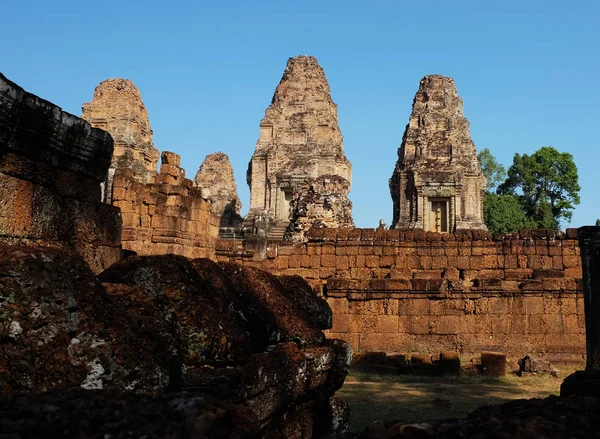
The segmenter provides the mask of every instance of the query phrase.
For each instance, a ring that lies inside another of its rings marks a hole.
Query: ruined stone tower
[[[390,189],[393,202],[393,228],[414,228],[440,232],[451,232],[458,229],[486,229],[483,220],[483,197],[486,186],[486,180],[480,168],[475,147],[470,135],[468,120],[464,117],[462,100],[458,95],[453,79],[437,75],[429,75],[422,79],[414,100],[411,116],[398,151],[398,160],[390,182]]]
[[[157,165],[159,157],[159,152],[154,146],[152,140],[152,133],[147,112],[139,91],[130,80],[115,78],[103,81],[96,87],[92,101],[82,105],[82,118],[88,121],[93,127],[102,129],[110,133],[114,140],[115,146],[105,196],[107,202],[111,201],[112,178],[116,169],[131,169],[136,179],[142,183],[153,183],[157,173]]]
[[[234,227],[240,225],[242,221],[240,211],[242,204],[237,194],[237,187],[234,176],[234,172],[228,156],[220,151],[206,156],[195,177],[193,185],[202,188],[205,195],[211,202],[211,209],[213,213],[221,218],[220,227]]]
[[[300,56],[288,60],[286,69],[280,82],[275,91],[272,102],[260,124],[260,136],[248,168],[247,179],[251,191],[249,218],[253,218],[265,211],[278,223],[288,223],[290,219],[290,204],[308,180],[328,175],[346,179],[349,188],[351,180],[351,165],[343,151],[343,138],[338,125],[336,104],[332,101],[329,86],[323,70],[314,57]],[[346,223],[352,223],[350,210],[344,212]],[[347,192],[341,196],[347,197]]]

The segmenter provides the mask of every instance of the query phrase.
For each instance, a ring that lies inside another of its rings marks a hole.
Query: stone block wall
[[[93,128],[85,121],[61,110],[58,106],[29,93],[0,74],[0,243],[6,244],[23,243],[33,245],[54,246],[66,248],[80,254],[95,272],[101,271],[121,258],[120,240],[121,232],[119,212],[117,208],[101,203],[101,183],[105,181],[113,150],[113,141],[109,134],[101,130]]]
[[[138,181],[130,169],[117,169],[114,176],[112,194],[112,204],[120,208],[123,223],[122,242],[123,249],[133,251],[140,255],[152,255],[175,254],[193,258],[205,257],[214,258],[215,246],[219,228],[219,217],[212,213],[210,202],[203,197],[201,188],[193,187],[192,181],[185,178],[184,170],[179,167],[179,155],[163,151],[161,168],[155,183],[146,184]]]
[[[533,353],[557,360],[571,361],[582,359],[585,351],[581,261],[575,229],[568,229],[566,234],[548,230],[524,230],[515,235],[493,236],[483,231],[459,231],[454,234],[399,230],[377,231],[370,229],[313,229],[309,234],[309,241],[302,245],[280,245],[269,248],[266,260],[254,260],[252,254],[234,249],[235,242],[219,242],[216,258],[260,266],[276,274],[296,274],[306,279],[317,292],[325,296],[333,311],[333,326],[328,335],[346,340],[358,351],[417,352],[456,350],[466,355],[479,353],[484,350],[501,350],[514,357]]]

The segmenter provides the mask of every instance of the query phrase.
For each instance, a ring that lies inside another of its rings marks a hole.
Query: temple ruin
[[[213,213],[221,218],[220,223],[220,228],[234,227],[239,226],[243,220],[240,215],[240,211],[242,204],[237,194],[237,187],[232,166],[227,155],[221,152],[217,152],[206,156],[195,177],[194,182],[194,186],[201,188],[206,197],[211,201],[211,209]]]
[[[154,146],[152,140],[152,132],[146,108],[142,100],[140,92],[130,80],[118,78],[112,78],[102,82],[96,87],[92,101],[82,105],[82,118],[90,123],[93,127],[102,129],[110,133],[114,140],[114,153],[106,185],[108,189],[105,193],[105,200],[110,203],[112,198],[111,187],[115,169],[132,169],[136,180],[145,183],[153,183],[156,175],[159,156],[159,152]]]
[[[59,107],[26,91],[0,74],[0,247],[17,244],[67,249],[81,256],[94,272],[99,272],[121,259],[121,215],[118,208],[101,202],[101,183],[105,181],[113,150],[113,141],[108,133],[91,127],[89,123],[64,111]]]
[[[483,220],[483,197],[486,186],[486,180],[480,168],[475,147],[470,135],[469,124],[463,113],[463,103],[457,92],[453,79],[437,75],[429,75],[422,79],[414,100],[412,111],[398,154],[398,160],[390,182],[390,189],[393,202],[393,220],[392,227],[404,229],[422,229],[426,231],[451,232],[460,229],[486,229]]]
[[[291,218],[290,206],[295,194],[300,191],[307,180],[327,175],[336,176],[346,180],[349,188],[351,181],[351,165],[343,151],[343,138],[338,125],[336,104],[332,101],[329,86],[323,70],[314,57],[300,56],[288,60],[286,69],[273,97],[272,102],[260,124],[260,136],[248,168],[247,181],[250,187],[250,209],[248,218],[252,219],[265,211],[278,223],[288,224]],[[345,224],[352,224],[351,211],[343,212]]]
[[[219,216],[211,211],[211,202],[199,187],[193,187],[193,182],[185,177],[185,170],[181,168],[179,155],[165,151],[161,155],[154,146],[148,115],[139,91],[130,80],[115,78],[103,81],[95,88],[93,101],[82,105],[82,117],[95,127],[103,129],[114,138],[114,150],[111,163],[104,186],[103,200],[121,209],[122,229],[121,242],[123,249],[142,255],[175,254],[190,257],[210,257],[214,254],[215,244],[218,234]],[[156,172],[160,154],[161,158],[160,172]]]

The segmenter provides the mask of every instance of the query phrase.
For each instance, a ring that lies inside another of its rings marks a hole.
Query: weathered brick
[[[321,257],[321,266],[324,267],[335,267],[336,265],[336,256],[332,254],[323,254]]]

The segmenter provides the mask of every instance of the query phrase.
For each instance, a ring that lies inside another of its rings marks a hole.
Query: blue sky
[[[139,87],[150,116],[156,148],[180,153],[187,176],[192,178],[206,155],[220,150],[230,155],[244,212],[248,209],[249,191],[244,177],[259,134],[259,124],[289,57],[303,54],[316,56],[326,73],[336,103],[347,156],[354,166],[351,197],[357,227],[376,227],[380,217],[390,224],[393,211],[387,183],[397,159],[397,152],[421,76],[435,73],[453,77],[465,104],[465,116],[470,120],[472,135],[478,150],[487,147],[508,168],[515,153],[532,153],[546,144],[573,155],[579,170],[582,201],[573,214],[572,227],[593,223],[600,215],[598,122],[600,118],[600,3],[596,0],[568,2],[564,1],[383,1],[360,2],[351,0],[289,1],[81,1],[14,0],[3,3],[3,23],[0,29],[0,72],[26,89],[80,116],[82,103],[91,100],[96,84],[109,77],[129,78]]]

